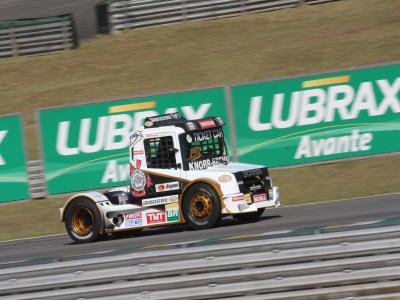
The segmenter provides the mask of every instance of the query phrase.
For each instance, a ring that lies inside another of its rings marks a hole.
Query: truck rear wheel
[[[83,198],[79,198],[71,202],[68,206],[67,206],[64,219],[66,230],[69,235],[75,242],[79,243],[92,242],[96,240],[100,237],[101,222],[101,218],[100,213],[95,204],[90,200]]]
[[[257,210],[258,211],[248,213],[238,214],[234,215],[234,218],[238,221],[242,223],[254,222],[258,220],[265,210],[265,208],[261,208]]]
[[[211,228],[220,219],[221,213],[221,206],[220,201],[215,191],[212,187],[207,184],[203,183],[198,183],[189,188],[184,197],[183,208],[183,213],[186,221],[192,228],[197,229],[202,229]]]

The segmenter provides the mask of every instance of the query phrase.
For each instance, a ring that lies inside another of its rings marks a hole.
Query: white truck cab
[[[256,221],[267,207],[275,207],[280,206],[278,187],[273,186],[266,166],[231,162],[225,143],[223,128],[224,122],[220,117],[212,117],[196,120],[186,120],[177,113],[145,118],[144,129],[133,132],[130,137],[130,186],[113,189],[105,193],[91,192],[83,193],[73,196],[61,210],[61,217],[70,236],[77,242],[91,242],[105,234],[129,230],[140,230],[146,227],[183,223],[187,223],[195,229],[211,228],[222,216],[233,215],[239,221]]]

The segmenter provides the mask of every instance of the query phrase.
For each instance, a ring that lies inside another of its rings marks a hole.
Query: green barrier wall
[[[56,194],[89,189],[104,188],[128,184],[129,176],[128,151],[129,133],[142,124],[145,117],[177,111],[189,120],[214,115],[235,123],[234,139],[239,161],[266,165],[272,167],[310,163],[352,157],[400,151],[400,64],[376,67],[319,75],[234,86],[230,90],[233,115],[233,120],[228,120],[223,88],[217,88],[116,101],[43,110],[38,113],[46,180],[49,194]],[[230,145],[229,129],[225,128],[229,149]]]
[[[400,64],[390,66],[369,68],[343,72],[291,79],[242,85],[232,87],[232,99],[236,129],[237,153],[241,162],[265,164],[269,166],[283,166],[397,151],[400,151]]]
[[[15,115],[0,118],[0,202],[5,202],[25,199],[29,198],[29,192],[28,179],[26,165],[24,144],[22,124],[20,116]]]
[[[125,185],[129,183],[129,164],[128,157],[129,135],[136,127],[143,125],[144,117],[177,111],[188,119],[194,119],[212,115],[219,116],[226,120],[223,88],[216,88],[190,92],[178,93],[142,98],[123,100],[53,109],[39,111],[39,123],[42,145],[45,174],[49,194],[54,194],[74,191]],[[228,127],[224,132],[228,135]]]

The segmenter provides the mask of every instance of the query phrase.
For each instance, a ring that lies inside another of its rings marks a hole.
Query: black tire
[[[183,214],[186,221],[191,227],[198,230],[201,229],[205,229],[213,227],[219,220],[221,216],[221,204],[217,194],[213,188],[207,184],[203,183],[197,183],[192,186],[185,194],[183,204]]]
[[[79,198],[72,201],[66,208],[64,220],[66,229],[68,234],[75,242],[80,243],[85,243],[92,242],[97,240],[101,237],[100,233],[101,229],[101,216],[99,211],[95,203],[88,199],[84,198]]]
[[[260,217],[263,213],[265,210],[265,208],[261,208],[257,210],[258,211],[248,213],[238,214],[234,215],[234,218],[241,223],[245,223],[254,222],[258,221]]]

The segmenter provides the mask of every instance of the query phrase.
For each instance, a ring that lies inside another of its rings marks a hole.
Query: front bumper
[[[256,211],[261,208],[274,207],[280,207],[280,202],[279,189],[277,186],[273,186],[264,193],[258,194],[246,194],[240,193],[231,195],[223,196],[222,199],[225,207],[221,210],[223,214],[235,214],[252,212]]]

